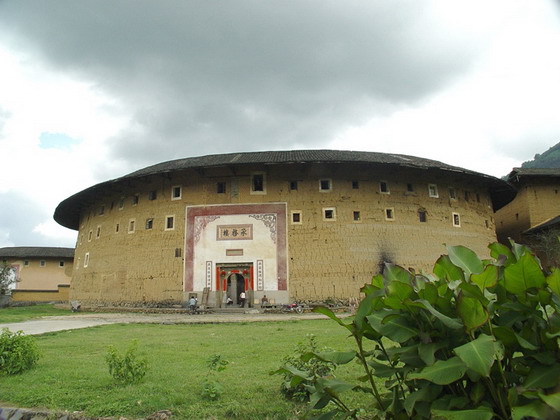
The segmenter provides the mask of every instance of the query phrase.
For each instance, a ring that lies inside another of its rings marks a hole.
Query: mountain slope
[[[522,164],[522,168],[560,168],[560,143],[553,146],[545,152],[541,154],[536,154],[533,160],[527,161]]]

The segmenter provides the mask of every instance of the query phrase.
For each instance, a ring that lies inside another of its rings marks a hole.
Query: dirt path
[[[153,314],[131,313],[84,313],[65,316],[52,316],[16,323],[0,324],[0,329],[7,328],[13,332],[22,330],[25,334],[40,334],[49,332],[90,327],[118,323],[144,323],[167,324],[188,324],[250,322],[285,321],[313,319],[328,319],[324,315],[313,313],[295,314],[274,314],[252,313],[235,314],[225,313],[190,315],[192,314]],[[340,314],[341,317],[348,314]]]

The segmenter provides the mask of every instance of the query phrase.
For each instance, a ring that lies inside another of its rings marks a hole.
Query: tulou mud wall
[[[435,260],[445,251],[444,244],[462,244],[486,256],[488,243],[496,240],[492,208],[488,191],[472,177],[466,178],[462,174],[409,168],[388,169],[378,165],[333,163],[329,164],[285,164],[196,169],[156,174],[114,183],[100,192],[81,211],[70,298],[91,305],[164,305],[184,302],[190,293],[197,293],[200,301],[204,287],[208,287],[213,304],[219,305],[222,294],[211,295],[223,285],[225,297],[225,270],[216,270],[219,265],[250,267],[252,297],[258,299],[265,294],[279,303],[295,300],[343,299],[358,296],[360,287],[388,261],[407,267],[430,271]],[[233,206],[250,205],[255,214],[266,215],[270,205],[276,206],[272,223],[260,218],[248,223],[246,214],[236,216]],[[254,236],[244,241],[218,237],[230,226],[249,226]],[[204,221],[189,225],[186,214],[188,209],[208,209]],[[262,238],[263,257],[259,255],[259,246],[249,246],[257,238]],[[275,247],[274,252],[266,252],[268,246]],[[189,234],[197,239],[189,242]]]

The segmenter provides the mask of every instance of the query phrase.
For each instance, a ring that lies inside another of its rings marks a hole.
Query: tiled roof
[[[560,168],[514,168],[508,176],[508,181],[514,183],[518,182],[520,178],[537,177],[547,177],[560,178]]]
[[[558,227],[560,227],[560,215],[556,216],[549,219],[523,232],[525,234],[532,234],[541,232],[550,229]]]
[[[0,258],[74,258],[74,248],[50,247],[5,247],[0,249]]]
[[[59,224],[72,229],[78,229],[79,221],[79,214],[86,202],[94,202],[99,195],[103,195],[104,190],[121,182],[156,174],[162,174],[189,169],[220,167],[229,167],[247,165],[266,165],[320,163],[362,163],[380,166],[403,167],[446,172],[451,172],[465,176],[487,186],[492,196],[493,205],[496,210],[511,201],[515,195],[513,188],[503,181],[491,176],[433,160],[406,155],[371,152],[328,150],[291,150],[289,151],[273,151],[234,153],[210,155],[173,160],[161,163],[138,170],[122,177],[95,185],[72,196],[61,202],[55,211],[54,218]]]

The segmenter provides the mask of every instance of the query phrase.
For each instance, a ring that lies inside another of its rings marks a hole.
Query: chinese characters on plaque
[[[221,225],[217,226],[217,240],[253,240],[253,224],[240,224],[238,225]]]

